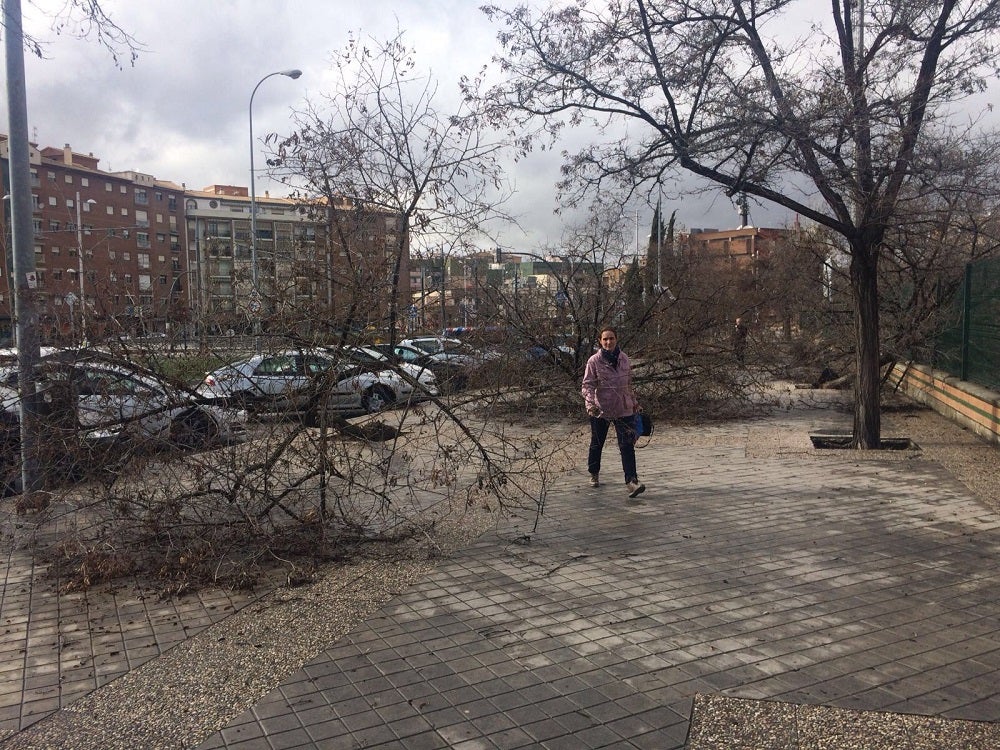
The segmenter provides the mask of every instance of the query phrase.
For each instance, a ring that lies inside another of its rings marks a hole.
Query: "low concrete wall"
[[[944,372],[913,363],[902,363],[895,366],[889,375],[887,382],[918,402],[926,405],[948,418],[969,429],[990,442],[1000,445],[1000,393],[961,380]]]

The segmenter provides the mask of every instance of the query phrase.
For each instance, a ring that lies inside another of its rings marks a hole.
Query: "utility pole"
[[[15,323],[18,346],[18,383],[20,394],[20,420],[22,492],[27,495],[41,488],[38,454],[38,431],[39,417],[35,383],[36,369],[40,354],[38,330],[38,314],[35,302],[37,279],[34,256],[29,153],[29,141],[23,49],[22,17],[20,0],[4,0],[5,57],[9,124],[9,155],[13,258]]]
[[[441,335],[443,336],[447,327],[446,314],[446,301],[445,297],[446,289],[446,265],[445,248],[442,243],[441,250],[441,284],[440,288],[441,302]]]

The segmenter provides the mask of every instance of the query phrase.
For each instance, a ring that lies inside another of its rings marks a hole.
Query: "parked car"
[[[82,352],[62,350],[40,358],[35,377],[39,418],[39,439],[43,462],[70,470],[78,462],[96,461],[95,448],[127,442],[133,444],[195,448],[242,439],[246,430],[246,412],[200,402],[193,394],[132,363],[90,351]],[[20,470],[20,399],[17,365],[9,364],[0,368],[0,429],[3,433],[0,455],[5,485],[10,487]]]
[[[470,378],[483,362],[483,356],[460,342],[456,348],[430,353],[402,342],[391,347],[387,344],[377,344],[369,347],[391,357],[394,361],[429,370],[435,373],[437,381],[443,391],[452,392],[464,389],[468,384]]]
[[[303,414],[309,423],[317,423],[322,411],[343,415],[353,415],[378,413],[398,403],[403,389],[401,378],[390,370],[373,368],[358,363],[355,359],[326,350],[287,350],[258,355],[223,366],[207,374],[197,388],[199,395],[208,400],[240,405],[249,410],[261,412],[289,412]]]
[[[433,336],[402,339],[398,344],[422,351],[428,354],[435,354],[463,345],[460,339]]]
[[[416,382],[416,387],[405,377],[400,377],[398,396],[401,401],[415,402],[439,395],[439,391],[436,374],[432,369],[416,364],[403,361],[376,348],[368,346],[347,346],[343,349],[348,355],[355,358],[364,363],[381,368],[390,367],[394,365],[404,374]]]

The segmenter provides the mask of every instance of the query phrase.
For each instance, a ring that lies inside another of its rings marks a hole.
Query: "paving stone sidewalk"
[[[846,453],[819,457],[802,446],[814,424],[765,424],[691,432],[691,445],[653,447],[640,454],[641,473],[649,488],[638,503],[627,503],[610,452],[604,486],[593,491],[573,474],[549,497],[540,533],[517,523],[443,564],[202,744],[201,748],[596,748],[684,748],[695,695],[704,694],[883,712],[890,732],[892,713],[992,722],[1000,718],[1000,573],[995,565],[1000,547],[1000,522],[947,473],[918,457],[854,460]],[[897,732],[895,745],[865,745],[863,737],[843,747],[916,747]],[[951,747],[998,747],[1000,735],[991,724],[990,744]]]
[[[928,748],[905,715],[936,718],[961,748],[1000,747],[1000,571],[1000,521],[948,473],[916,452],[874,459],[836,450],[821,456],[807,446],[809,430],[830,426],[830,414],[694,430],[640,451],[640,472],[649,489],[637,502],[627,502],[611,445],[605,456],[604,485],[591,490],[583,473],[566,473],[546,499],[545,516],[536,532],[533,518],[513,519],[500,531],[442,562],[255,701],[191,743],[157,745],[247,750],[281,748],[685,748],[747,747]],[[152,747],[120,727],[113,736],[81,733],[86,718],[69,709],[20,732],[0,747]],[[811,734],[793,720],[801,706],[855,713],[888,744],[872,744],[873,730],[864,736]],[[752,722],[758,737],[778,737],[773,744],[738,745],[734,732]]]

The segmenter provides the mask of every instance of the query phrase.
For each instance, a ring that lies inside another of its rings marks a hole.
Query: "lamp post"
[[[78,265],[78,273],[80,304],[81,345],[87,347],[87,329],[86,302],[84,282],[83,241],[83,233],[82,226],[80,193],[77,191],[75,196],[76,218]],[[88,199],[86,204],[93,205],[97,203],[92,199]]]
[[[265,76],[257,83],[252,92],[249,103],[250,164],[251,234],[251,263],[252,285],[251,312],[254,316],[253,323],[256,353],[260,353],[261,349],[260,340],[260,312],[261,298],[259,290],[259,275],[257,253],[257,232],[256,219],[257,215],[255,185],[254,149],[253,132],[253,99],[258,89],[265,80],[276,75],[281,75],[294,79],[300,78],[302,72],[297,69],[272,72]]]

